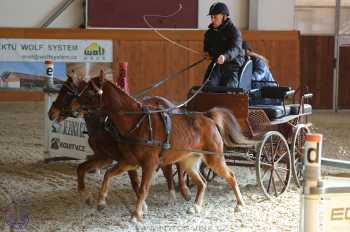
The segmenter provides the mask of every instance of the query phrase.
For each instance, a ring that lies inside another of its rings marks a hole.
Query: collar
[[[212,23],[210,24],[209,24],[208,28],[216,31],[220,31],[226,27],[230,24],[233,24],[231,20],[229,19],[231,18],[227,18],[218,28],[214,28]]]

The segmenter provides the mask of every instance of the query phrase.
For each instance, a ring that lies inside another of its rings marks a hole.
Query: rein
[[[192,96],[182,103],[166,109],[156,110],[150,110],[149,113],[161,113],[165,112],[170,113],[173,111],[182,107],[189,103],[189,102],[193,100],[193,98],[197,96],[202,90],[209,81],[210,81],[211,77],[213,71],[216,66],[216,63],[214,63],[211,69],[207,79],[205,81],[200,87],[199,89],[195,91],[195,92]],[[118,112],[121,114],[125,114],[129,115],[136,114],[141,114],[144,112]]]
[[[139,98],[145,94],[151,91],[152,89],[157,88],[161,85],[170,80],[174,79],[181,74],[190,69],[196,66],[201,63],[205,60],[206,60],[206,57],[203,58],[188,66],[172,74],[171,74],[163,79],[161,81],[157,82],[151,86],[146,88],[142,90],[134,96],[134,97],[138,99]]]

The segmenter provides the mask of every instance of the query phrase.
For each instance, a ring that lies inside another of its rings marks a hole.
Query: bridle
[[[73,84],[73,86],[70,81],[69,83],[65,82],[62,86],[62,91],[65,87],[66,91],[66,94],[71,97],[70,102],[76,99],[79,101],[81,95],[88,89],[88,85],[87,85],[81,90]],[[60,109],[60,116],[67,117],[72,117],[76,118],[79,116],[80,112],[81,111],[72,111],[69,106],[69,104],[64,104],[63,107],[58,107],[57,104],[57,99],[53,102],[52,106]]]

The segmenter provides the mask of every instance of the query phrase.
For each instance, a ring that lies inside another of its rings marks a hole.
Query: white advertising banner
[[[12,61],[42,62],[46,60],[52,60],[56,62],[105,62],[109,63],[113,62],[113,42],[110,40],[74,40],[60,39],[62,40],[54,39],[0,39],[0,62],[3,61],[7,62]]]
[[[93,153],[88,143],[88,139],[87,128],[85,121],[81,118],[68,118],[59,124],[49,120],[46,113],[45,122],[45,149],[48,154],[48,158],[60,156],[64,156],[85,159],[87,155],[92,155]],[[55,94],[46,94],[45,98],[46,112],[51,106],[56,97]]]
[[[332,194],[323,194],[322,207],[323,211],[321,219],[321,231],[326,232],[350,232],[350,193],[334,193]]]
[[[50,157],[59,156],[70,156],[85,159],[87,155],[92,155],[93,153],[91,149],[88,144],[88,138],[86,124],[83,119],[75,118],[68,118],[60,124],[54,124],[54,126],[52,122],[49,122],[50,127],[49,132],[49,151]]]

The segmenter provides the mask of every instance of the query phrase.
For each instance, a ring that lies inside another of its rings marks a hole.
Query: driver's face
[[[222,14],[219,14],[215,15],[211,15],[211,21],[213,24],[214,28],[216,28],[220,26],[223,22],[224,15]]]

